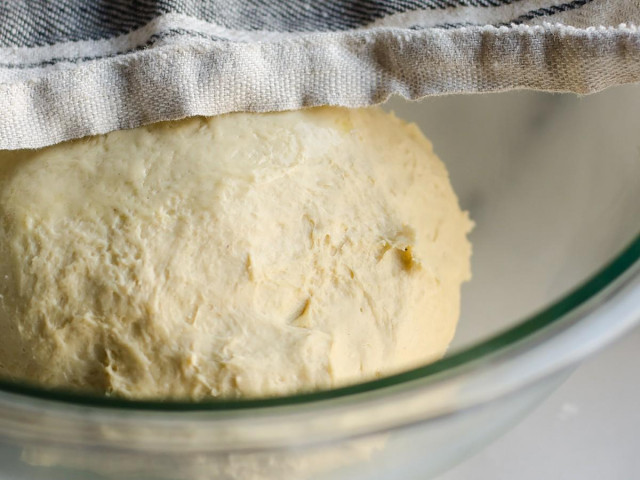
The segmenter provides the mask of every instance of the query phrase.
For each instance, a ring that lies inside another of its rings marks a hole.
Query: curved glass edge
[[[436,375],[474,362],[496,353],[523,340],[553,324],[558,323],[568,313],[585,303],[611,284],[640,260],[640,232],[626,248],[604,267],[579,286],[551,305],[514,326],[492,337],[430,364],[383,378],[339,388],[280,397],[249,399],[210,399],[196,402],[174,401],[132,400],[94,395],[59,389],[46,389],[26,384],[0,380],[0,393],[4,392],[32,397],[41,400],[46,400],[81,406],[99,407],[130,410],[191,412],[196,411],[232,411],[261,408],[291,406],[328,400],[375,391],[418,380],[427,379]]]

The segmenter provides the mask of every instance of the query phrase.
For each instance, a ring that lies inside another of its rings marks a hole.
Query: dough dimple
[[[445,168],[418,129],[378,109],[315,108],[301,111],[267,114],[235,114],[170,122],[75,141],[36,151],[1,152],[0,157],[0,361],[0,375],[41,384],[137,398],[190,398],[276,395],[342,385],[406,369],[442,357],[453,335],[458,316],[460,284],[469,278],[470,245],[465,237],[472,224],[460,209]]]

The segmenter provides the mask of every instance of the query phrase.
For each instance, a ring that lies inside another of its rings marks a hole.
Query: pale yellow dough
[[[134,398],[182,398],[267,396],[338,386],[396,372],[442,357],[453,336],[459,314],[460,284],[470,277],[470,246],[466,236],[472,225],[465,212],[461,212],[444,166],[418,129],[378,109],[322,108],[271,114],[234,114],[159,124],[75,141],[36,151],[2,152],[0,163],[0,376],[51,386],[80,389]]]

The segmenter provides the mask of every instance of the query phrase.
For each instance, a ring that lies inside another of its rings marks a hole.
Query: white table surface
[[[563,385],[517,426],[473,457],[441,476],[436,480],[631,480],[640,479],[640,354],[640,327],[583,363]]]

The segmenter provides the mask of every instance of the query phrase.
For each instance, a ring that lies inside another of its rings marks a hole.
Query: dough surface
[[[0,152],[0,376],[46,385],[135,398],[183,398],[270,396],[337,386],[378,377],[431,361],[443,355],[454,333],[459,314],[460,284],[470,277],[470,245],[466,237],[472,223],[460,209],[444,166],[417,128],[378,109],[316,108],[302,111],[267,114],[235,114],[165,123],[69,142],[37,151]]]

